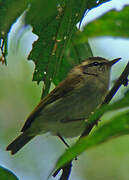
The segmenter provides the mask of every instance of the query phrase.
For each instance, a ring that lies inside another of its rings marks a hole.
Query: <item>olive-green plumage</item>
[[[97,106],[101,104],[103,99],[108,91],[110,75],[110,70],[112,65],[117,62],[120,58],[110,61],[100,57],[92,57],[84,61],[79,65],[75,66],[68,75],[66,79],[59,84],[51,93],[46,96],[32,112],[27,119],[22,129],[22,134],[13,141],[6,149],[10,151],[14,154],[18,151],[35,136],[49,132],[54,135],[59,135],[65,138],[69,137],[73,137],[81,135],[85,128],[87,123],[85,120],[89,118],[90,113],[94,111]]]

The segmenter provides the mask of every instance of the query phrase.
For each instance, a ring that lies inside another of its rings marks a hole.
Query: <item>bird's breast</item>
[[[106,91],[107,90],[102,87],[96,85],[98,84],[90,83],[90,85],[84,85],[79,87],[81,88],[77,88],[68,94],[63,97],[58,99],[52,103],[46,106],[41,112],[36,120],[37,122],[38,120],[38,132],[40,128],[41,133],[48,132],[49,132],[55,135],[59,134],[64,137],[74,137],[80,135],[84,130],[86,125],[86,121],[85,120],[89,117],[90,113],[95,111],[96,107],[100,104],[101,104],[104,94],[105,95]],[[35,127],[34,123],[32,127]]]

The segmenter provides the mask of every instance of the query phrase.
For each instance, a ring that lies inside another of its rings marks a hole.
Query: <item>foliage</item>
[[[119,113],[117,114],[110,119],[110,121],[106,122],[101,126],[95,130],[92,134],[87,137],[82,138],[74,145],[65,152],[60,158],[58,162],[57,163],[57,168],[59,168],[77,156],[81,153],[104,142],[113,138],[118,137],[122,135],[129,134],[129,111],[127,110],[123,111],[125,112]],[[116,102],[115,103],[106,105],[96,111],[89,119],[89,123],[91,123],[96,119],[100,117],[100,114],[103,114],[104,112],[113,111],[117,111],[121,108],[129,107],[129,91],[127,91],[123,98]]]
[[[124,9],[119,12],[114,10],[110,11],[101,17],[97,19],[91,23],[90,23],[85,27],[83,32],[78,34],[77,38],[78,42],[87,42],[87,38],[89,37],[104,36],[109,36],[120,37],[127,38],[129,37],[129,33],[128,28],[129,30],[129,24],[125,22],[128,22],[129,18],[128,19],[129,6],[126,6]]]
[[[96,4],[96,1],[84,0],[83,1],[77,0],[78,1],[70,0],[72,1],[66,0],[60,0],[58,1],[52,0],[50,4],[49,1],[45,0],[44,1],[40,0],[38,1],[34,0],[30,1],[31,0],[25,1],[14,1],[16,0],[11,1],[11,8],[10,5],[10,1],[6,2],[3,0],[1,0],[0,5],[0,24],[1,30],[0,28],[1,35],[0,33],[0,38],[4,40],[6,52],[3,53],[3,55],[7,55],[7,42],[6,44],[7,34],[12,24],[25,9],[27,9],[26,14],[26,23],[31,24],[33,28],[33,32],[39,36],[39,40],[34,43],[32,51],[28,59],[33,59],[36,65],[33,80],[39,82],[43,80],[45,84],[45,91],[43,92],[44,96],[48,93],[52,79],[56,84],[63,79],[66,75],[69,69],[77,62],[72,59],[72,62],[67,60],[67,52],[66,48],[69,49],[69,47],[74,48],[70,41],[77,30],[76,25],[79,20],[81,20],[86,9],[90,9],[102,3],[106,2],[106,0],[102,0]],[[18,6],[20,8],[14,8]],[[78,57],[75,58],[78,59]],[[84,47],[85,49],[85,44]]]
[[[107,0],[103,0],[96,2],[96,0],[62,0],[54,1],[56,0],[51,0],[51,4],[48,0],[18,0],[20,1],[12,0],[0,0],[0,35],[1,45],[0,43],[1,54],[0,61],[4,62],[4,60],[6,64],[7,48],[7,37],[12,25],[23,12],[26,11],[25,24],[30,24],[33,28],[33,32],[39,37],[37,41],[33,44],[33,48],[28,58],[33,60],[35,64],[35,68],[33,78],[33,80],[38,82],[42,81],[44,82],[43,95],[44,96],[48,93],[50,88],[51,82],[54,82],[56,85],[65,78],[69,70],[76,64],[77,64],[86,58],[93,55],[89,46],[88,42],[88,38],[91,37],[110,35],[110,36],[129,37],[128,25],[129,17],[128,15],[129,7],[125,7],[122,11],[118,12],[114,10],[111,11],[87,25],[83,32],[79,31],[75,25],[80,21],[81,24],[84,13],[87,9],[91,9],[103,3],[107,2]],[[114,137],[123,135],[129,133],[129,114],[126,110],[124,113],[117,115],[113,117],[107,122],[101,126],[93,133],[87,137],[85,137],[78,141],[77,143],[67,150],[57,163],[56,168],[59,168],[71,160],[84,151],[110,139]],[[127,92],[122,99],[115,103],[114,104],[106,105],[99,109],[89,118],[89,122],[91,122],[105,112],[113,110],[116,111],[122,108],[129,106],[129,92]],[[16,179],[14,175],[7,170],[1,167],[0,172],[1,178],[3,174],[3,179]]]
[[[3,180],[8,180],[6,179],[13,180],[18,180],[18,179],[11,171],[7,169],[2,167],[1,165],[0,167],[0,179]]]

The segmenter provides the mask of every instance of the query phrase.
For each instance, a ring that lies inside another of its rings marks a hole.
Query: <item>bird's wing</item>
[[[68,79],[66,79],[63,81],[52,91],[42,100],[41,101],[32,112],[27,119],[27,120],[24,125],[21,131],[22,132],[23,132],[30,127],[31,124],[38,115],[44,108],[45,107],[49,104],[50,104],[55,101],[69,94],[70,94],[70,93],[76,86],[81,80],[83,78],[80,76],[77,77]]]

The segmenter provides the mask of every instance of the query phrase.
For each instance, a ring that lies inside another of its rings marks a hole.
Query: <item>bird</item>
[[[88,122],[88,118],[92,112],[94,112],[97,107],[101,104],[104,98],[108,92],[109,87],[111,67],[121,59],[120,57],[110,61],[102,57],[89,57],[80,64],[74,66],[72,70],[68,74],[66,78],[61,82],[45,97],[39,103],[28,117],[22,129],[21,128],[21,133],[12,143],[7,146],[6,150],[11,152],[12,155],[16,154],[20,149],[36,136],[44,134],[49,132],[51,134],[58,137],[68,146],[64,139],[65,138],[69,138],[76,137],[82,134],[85,129]]]

